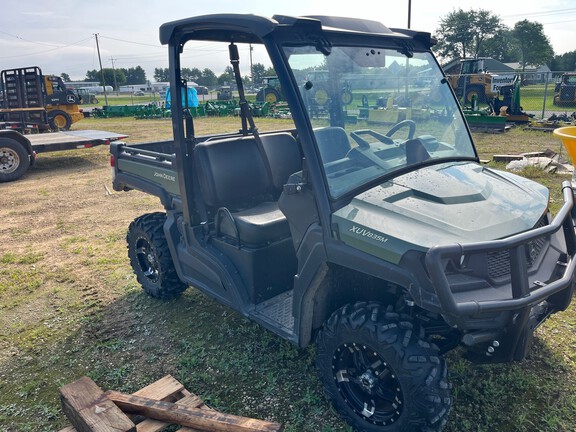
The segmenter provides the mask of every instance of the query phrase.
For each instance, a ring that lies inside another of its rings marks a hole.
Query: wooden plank
[[[196,399],[200,402],[190,406],[195,407],[199,407],[203,405],[203,401],[197,396],[192,394],[178,381],[172,375],[167,375],[162,378],[147,386],[135,392],[134,395],[160,400],[177,400],[183,398],[188,400]],[[155,432],[160,431],[170,424],[152,419],[147,419],[137,425],[137,431],[142,432]],[[68,426],[58,432],[77,432],[73,426]]]
[[[74,382],[66,385],[60,389],[60,395],[62,407],[64,412],[75,428],[79,432],[136,432],[136,426],[113,402],[109,400],[101,389],[89,378],[85,376]]]
[[[158,400],[162,400],[174,395],[184,390],[184,386],[171,375],[167,375],[162,378],[147,386],[133,393],[134,395]]]
[[[115,391],[107,391],[106,396],[124,411],[133,413],[159,420],[212,432],[265,432],[282,431],[281,424],[254,419],[195,408],[191,408],[164,401],[156,401],[152,399],[120,393]]]
[[[137,432],[156,432],[160,431],[171,424],[164,421],[152,419],[147,419],[137,425]],[[192,394],[177,401],[176,400],[176,404],[184,406],[190,408],[201,408],[203,405],[203,400],[197,396]],[[187,428],[189,427],[184,427],[180,429],[179,428],[179,432],[202,432],[197,429]]]

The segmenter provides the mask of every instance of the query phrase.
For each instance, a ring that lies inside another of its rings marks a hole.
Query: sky
[[[509,27],[524,19],[540,22],[557,55],[576,50],[576,0],[525,0],[521,2],[497,0],[470,1],[464,0],[444,0],[437,2],[429,0],[354,0],[350,1],[320,0],[213,0],[206,1],[196,0],[100,0],[96,1],[60,0],[53,2],[34,0],[0,0],[3,7],[0,17],[0,70],[30,66],[39,66],[45,74],[68,74],[72,80],[83,80],[88,70],[100,69],[96,46],[96,33],[103,67],[129,68],[139,66],[145,69],[148,79],[153,81],[154,68],[167,67],[167,49],[159,43],[158,30],[162,23],[198,15],[218,13],[251,13],[270,17],[276,14],[287,15],[330,15],[363,18],[379,21],[390,27],[407,27],[409,12],[412,29],[435,33],[442,19],[455,10],[485,9],[496,15]],[[224,71],[213,70],[218,75]]]

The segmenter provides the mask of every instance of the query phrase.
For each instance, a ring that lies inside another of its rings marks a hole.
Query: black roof
[[[306,16],[300,17],[276,15],[271,18],[250,14],[212,14],[188,18],[163,24],[160,28],[160,42],[167,45],[173,37],[176,43],[194,39],[221,41],[226,42],[232,40],[239,42],[254,43],[261,42],[264,37],[280,27],[291,27],[308,32],[318,32],[323,30],[365,33],[376,35],[392,35],[402,38],[412,38],[417,39],[429,46],[434,43],[429,33],[398,29],[391,29],[376,21],[345,17],[323,16]]]

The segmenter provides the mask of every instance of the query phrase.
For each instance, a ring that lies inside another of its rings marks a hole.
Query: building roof
[[[494,73],[505,73],[514,72],[514,69],[506,64],[499,61],[493,58],[489,57],[479,57],[478,59],[484,60],[484,69],[489,72]],[[445,73],[460,73],[460,64],[463,59],[455,59],[443,66]]]
[[[549,72],[550,70],[548,66],[544,64],[545,65],[526,65],[525,69],[524,70],[526,72]],[[514,62],[512,63],[506,63],[506,65],[512,68],[517,71],[518,71],[522,70],[522,64],[519,62]]]

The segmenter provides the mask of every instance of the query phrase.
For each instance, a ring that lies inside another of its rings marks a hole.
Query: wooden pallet
[[[59,432],[119,432],[123,431],[152,432],[162,431],[170,425],[177,424],[183,426],[178,431],[187,432],[203,432],[222,431],[255,432],[282,431],[280,424],[226,414],[216,411],[205,405],[201,398],[187,390],[181,383],[171,376],[168,375],[130,395],[113,391],[103,392],[89,377],[83,377],[73,383],[65,385],[60,391],[63,410],[72,424]]]

